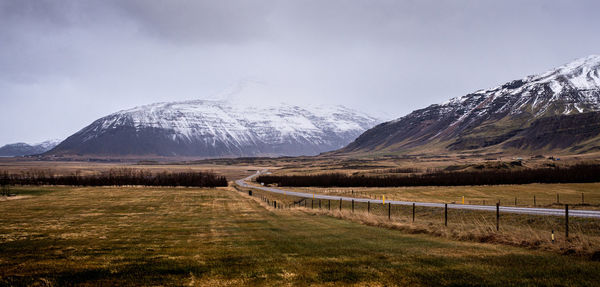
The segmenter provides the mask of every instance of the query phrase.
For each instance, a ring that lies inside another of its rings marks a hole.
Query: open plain
[[[0,237],[0,285],[62,286],[67,285],[176,285],[211,286],[266,285],[322,285],[419,286],[442,285],[480,286],[533,285],[594,286],[600,279],[600,263],[579,257],[503,245],[456,241],[424,234],[410,234],[397,230],[366,225],[326,215],[318,215],[298,209],[272,209],[258,200],[229,188],[206,189],[180,188],[105,187],[101,188],[53,187],[22,187],[17,192],[30,197],[1,202]]]

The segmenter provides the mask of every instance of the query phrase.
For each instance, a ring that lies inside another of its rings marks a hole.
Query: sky
[[[101,117],[120,110],[157,102],[219,98],[245,83],[259,83],[266,88],[260,93],[241,93],[237,96],[254,103],[279,102],[301,105],[343,105],[385,119],[398,118],[416,109],[533,74],[540,73],[578,58],[600,53],[600,16],[600,1],[554,0],[453,1],[435,0],[286,0],[193,1],[175,0],[0,0],[0,144],[19,142],[34,143],[56,138],[63,139]]]

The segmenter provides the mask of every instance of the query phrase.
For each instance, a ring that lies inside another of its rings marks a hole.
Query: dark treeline
[[[49,171],[33,171],[23,172],[16,174],[10,174],[7,172],[0,172],[0,185],[4,186],[9,185],[59,185],[82,186],[129,186],[133,185],[150,186],[164,186],[207,187],[228,186],[227,179],[223,176],[219,176],[211,172],[201,172],[195,171],[170,173],[164,172],[154,173],[142,170],[124,169],[112,169],[112,170],[92,175],[81,175],[77,173],[69,175],[55,175]]]
[[[573,183],[600,182],[600,164],[580,164],[568,167],[563,167],[515,170],[501,170],[458,172],[436,172],[424,174],[416,174],[405,176],[396,175],[376,176],[357,175],[353,176],[339,173],[312,175],[292,175],[288,176],[266,175],[257,177],[257,181],[266,184],[277,184],[281,186],[307,186],[330,187],[387,187],[410,186],[445,186],[478,185],[518,184],[539,183]]]

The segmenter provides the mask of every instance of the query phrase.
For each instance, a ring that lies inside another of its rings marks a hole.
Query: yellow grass
[[[282,187],[282,189],[311,193],[367,198],[377,199],[381,200],[383,195],[387,200],[396,200],[420,202],[455,203],[461,203],[464,195],[465,204],[492,205],[499,201],[504,206],[514,206],[517,198],[517,206],[533,207],[535,198],[537,206],[563,208],[557,204],[557,193],[561,204],[570,204],[572,208],[587,209],[600,209],[600,183],[573,183],[571,184],[536,184],[514,185],[474,186],[459,186],[441,187],[435,186],[413,187],[377,188],[365,188],[361,187],[349,188],[290,187]],[[583,192],[585,205],[581,205],[582,201]]]

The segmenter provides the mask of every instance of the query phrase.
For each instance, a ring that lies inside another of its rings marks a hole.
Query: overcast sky
[[[52,138],[65,138],[98,118],[119,110],[155,102],[213,98],[241,82],[258,82],[269,87],[265,93],[241,94],[253,102],[274,101],[295,104],[340,104],[381,117],[397,118],[417,109],[477,90],[543,71],[590,54],[600,54],[600,1],[550,1],[441,1],[310,0],[302,1],[246,1],[78,0],[0,0],[0,144],[22,141],[33,143]]]

